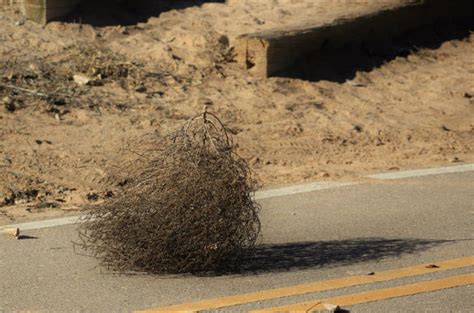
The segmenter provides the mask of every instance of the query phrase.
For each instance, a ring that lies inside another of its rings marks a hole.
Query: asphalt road
[[[76,237],[75,225],[71,225],[26,231],[29,239],[18,240],[0,235],[0,312],[24,310],[69,312],[76,311],[111,312],[144,309],[300,284],[347,276],[355,272],[375,272],[474,255],[474,172],[467,172],[385,181],[375,180],[355,185],[259,200],[263,206],[261,217],[263,225],[261,244],[255,256],[244,262],[241,273],[214,277],[131,275],[116,275],[100,267],[95,259],[77,254],[73,250],[72,242]],[[452,310],[469,312],[474,310],[473,285],[460,287],[388,300],[360,304],[343,308],[356,312],[428,311],[443,312]],[[390,281],[241,305],[219,309],[223,312],[239,312],[370,290],[390,287],[473,272],[472,266],[453,270]]]

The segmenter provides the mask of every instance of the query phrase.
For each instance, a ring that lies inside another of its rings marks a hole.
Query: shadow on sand
[[[354,79],[358,72],[369,72],[399,57],[406,57],[415,52],[425,49],[437,49],[446,41],[467,39],[474,28],[474,20],[439,22],[402,35],[398,37],[374,42],[368,42],[361,44],[354,44],[336,48],[332,47],[330,42],[322,49],[301,58],[289,69],[278,74],[275,76],[295,78],[312,81],[318,81],[325,80],[340,83]]]
[[[193,6],[199,6],[207,2],[222,3],[226,0],[140,0],[136,1],[130,0],[103,0],[99,1],[89,0],[82,0],[75,11],[65,17],[60,19],[60,21],[88,24],[98,27],[121,25],[125,26],[130,25],[134,25],[141,22],[145,22],[151,17],[158,16],[163,12],[175,9],[182,9]]]

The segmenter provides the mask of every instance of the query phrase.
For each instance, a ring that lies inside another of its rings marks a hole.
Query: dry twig
[[[10,84],[5,84],[0,82],[0,86],[2,86],[2,87],[16,90],[28,93],[36,96],[48,98],[50,96],[44,93],[38,92],[36,90],[32,90],[15,86]]]

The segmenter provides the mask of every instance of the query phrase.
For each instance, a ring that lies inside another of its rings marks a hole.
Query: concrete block
[[[237,62],[245,69],[256,76],[267,77],[272,76],[294,64],[297,59],[305,55],[316,52],[323,47],[337,48],[349,44],[375,40],[394,36],[434,22],[438,19],[452,19],[470,17],[474,16],[474,1],[468,0],[447,1],[443,0],[408,0],[381,10],[363,15],[350,16],[335,20],[331,23],[320,25],[300,25],[292,28],[278,29],[242,35],[238,37],[235,43],[235,50],[237,54]]]
[[[52,20],[63,16],[69,13],[74,10],[74,9],[81,0],[23,0],[20,3],[20,8],[25,17],[39,23],[44,24]]]

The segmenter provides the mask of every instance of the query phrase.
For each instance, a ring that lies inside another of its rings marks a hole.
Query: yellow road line
[[[474,256],[466,257],[439,262],[435,262],[436,266],[429,266],[433,264],[424,264],[379,272],[372,275],[352,276],[298,285],[283,288],[279,288],[226,297],[211,299],[190,303],[181,304],[138,311],[143,313],[162,312],[195,312],[203,310],[213,309],[238,305],[254,302],[305,294],[354,286],[363,284],[386,281],[396,279],[436,272],[465,267],[474,266]]]
[[[340,306],[340,307],[394,298],[412,295],[467,285],[474,284],[474,273],[464,275],[454,276],[442,279],[427,281],[395,287],[375,290],[354,294],[345,295],[326,299],[311,301],[284,306],[270,308],[259,310],[251,311],[251,313],[281,312],[313,312],[326,309],[323,303],[328,303]]]

